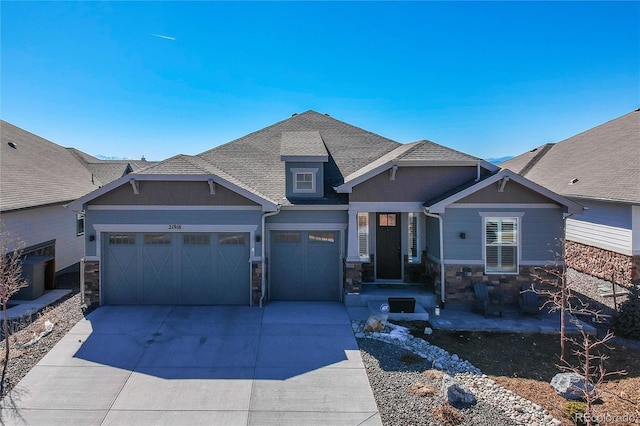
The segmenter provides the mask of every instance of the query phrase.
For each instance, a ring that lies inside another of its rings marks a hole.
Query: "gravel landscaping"
[[[364,363],[384,425],[435,425],[450,424],[473,425],[560,425],[560,421],[554,418],[544,408],[521,397],[499,385],[470,363],[419,338],[414,338],[403,328],[392,324],[381,332],[363,332],[364,322],[354,321],[353,325]],[[451,405],[446,402],[441,388],[443,372],[451,375],[476,397],[477,402],[470,406]],[[457,418],[443,418],[440,413],[444,411]]]
[[[80,304],[79,288],[77,283],[64,278],[57,284],[57,288],[68,288],[72,290],[69,295],[43,310],[30,321],[24,324],[24,328],[12,335],[10,339],[11,347],[11,356],[6,373],[5,384],[1,397],[5,396],[68,332],[74,325],[84,317]],[[35,335],[41,333],[44,329],[45,319],[50,321],[54,324],[53,331],[25,349],[24,344],[32,340]],[[0,347],[4,355],[5,341],[1,340]]]

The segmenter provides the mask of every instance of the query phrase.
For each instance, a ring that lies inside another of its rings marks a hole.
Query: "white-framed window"
[[[519,259],[518,260],[519,244],[519,217],[487,217],[484,217],[484,223],[485,273],[518,273]]]
[[[414,263],[420,263],[419,244],[419,213],[411,212],[408,215],[408,258],[409,262]]]
[[[85,234],[85,213],[83,212],[80,212],[76,213],[76,228],[77,236],[81,236]]]
[[[293,176],[293,193],[311,193],[316,192],[316,179],[317,169],[291,169]]]
[[[357,212],[358,232],[358,253],[361,258],[369,258],[369,213],[365,212]]]

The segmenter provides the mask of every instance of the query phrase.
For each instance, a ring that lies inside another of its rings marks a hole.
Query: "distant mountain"
[[[487,161],[496,165],[515,157],[511,156],[503,156],[505,157],[494,158],[490,158],[484,159]]]
[[[130,159],[126,157],[114,156],[96,155],[95,157],[101,160],[128,160]]]

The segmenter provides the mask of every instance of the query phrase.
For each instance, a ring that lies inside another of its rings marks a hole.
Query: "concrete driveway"
[[[345,308],[340,303],[274,302],[265,307],[197,306],[102,307],[93,312],[73,328],[32,370],[3,402],[1,413],[3,424],[54,425],[197,425],[378,425],[382,424]]]

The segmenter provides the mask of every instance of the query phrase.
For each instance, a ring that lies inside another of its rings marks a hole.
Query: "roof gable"
[[[309,138],[298,138],[297,143],[310,140],[315,147],[319,147],[319,135],[328,154],[327,162],[324,166],[325,182],[330,186],[337,186],[344,182],[344,177],[368,164],[402,144],[396,142],[314,111],[307,111],[223,145],[202,153],[197,156],[215,166],[260,192],[284,205],[292,202],[286,198],[285,183],[285,164],[281,161],[283,134],[296,131],[297,136],[304,135]],[[336,194],[332,191],[325,191],[325,202],[342,204],[347,202],[345,198]],[[286,141],[290,136],[285,136]],[[303,149],[298,146],[297,150]]]
[[[536,193],[543,197],[547,198],[551,201],[565,207],[570,214],[579,214],[585,209],[580,205],[533,182],[507,169],[503,169],[498,172],[485,178],[477,182],[471,182],[453,190],[435,199],[427,201],[424,205],[430,213],[444,213],[446,208],[452,204],[458,202],[487,187],[500,181],[506,184],[511,180]]]

